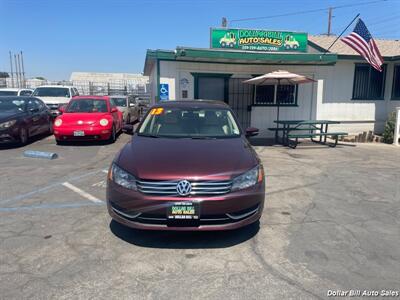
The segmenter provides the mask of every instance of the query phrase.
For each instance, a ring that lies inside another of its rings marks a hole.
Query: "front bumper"
[[[260,219],[263,211],[265,194],[264,182],[244,190],[228,193],[221,196],[199,197],[154,196],[126,189],[117,185],[109,179],[107,189],[107,205],[110,216],[116,221],[129,227],[138,229],[151,230],[199,231],[233,230],[253,223]],[[188,201],[199,203],[200,211],[200,219],[194,227],[189,221],[187,226],[184,224],[177,226],[169,224],[167,217],[167,209],[173,202]]]
[[[16,125],[12,126],[12,127],[4,129],[0,129],[0,142],[1,144],[10,143],[14,143],[19,141],[19,127]]]
[[[102,127],[84,126],[64,127],[54,127],[54,135],[57,141],[70,141],[91,140],[108,140],[112,133],[112,128]],[[73,132],[82,131],[84,132],[84,136],[75,136]]]

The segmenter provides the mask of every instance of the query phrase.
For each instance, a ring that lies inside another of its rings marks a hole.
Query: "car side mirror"
[[[118,109],[116,107],[112,107],[114,108],[111,108],[111,113],[119,112],[118,111]]]
[[[248,137],[255,136],[259,134],[259,130],[258,128],[250,127],[246,129],[246,135],[245,133],[246,137]]]
[[[66,107],[67,106],[63,105],[59,107],[58,110],[60,113],[64,113],[66,108]]]

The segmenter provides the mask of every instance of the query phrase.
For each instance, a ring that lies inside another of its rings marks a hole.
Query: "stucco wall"
[[[324,119],[345,121],[336,128],[351,133],[357,133],[367,130],[372,130],[376,132],[381,132],[389,110],[400,105],[400,101],[391,101],[393,64],[388,64],[385,85],[385,100],[372,101],[368,100],[351,100],[352,94],[355,62],[363,62],[361,61],[343,60],[332,66],[279,65],[254,65],[184,62],[170,61],[160,61],[160,83],[169,83],[170,100],[181,99],[183,89],[187,90],[189,99],[194,99],[194,79],[190,72],[219,73],[224,73],[245,75],[262,74],[276,70],[283,69],[292,72],[306,75],[319,81],[321,94],[317,98],[318,83],[299,85],[298,100],[298,107],[280,107],[280,119]],[[260,128],[260,136],[273,136],[266,128],[275,126],[273,122],[276,118],[276,107],[253,107],[251,114],[251,125]],[[187,79],[189,84],[183,87],[180,83],[182,79]]]

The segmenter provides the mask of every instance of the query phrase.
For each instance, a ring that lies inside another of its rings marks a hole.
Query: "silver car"
[[[129,99],[128,96],[121,95],[121,96],[115,95],[117,96],[109,96],[110,98],[110,102],[114,104],[123,114],[123,119],[125,124],[132,124],[139,121],[140,119],[140,109],[138,104],[137,104],[135,99]]]

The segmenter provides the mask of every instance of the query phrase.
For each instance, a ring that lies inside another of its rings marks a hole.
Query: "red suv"
[[[222,102],[194,100],[196,101],[172,101],[159,104],[151,108],[136,131],[131,142],[126,145],[115,158],[109,170],[107,190],[107,201],[109,213],[114,220],[133,228],[155,230],[222,230],[235,229],[255,222],[262,216],[265,194],[265,184],[263,167],[257,155],[245,137],[258,134],[257,128],[250,128],[243,133],[231,109]]]

